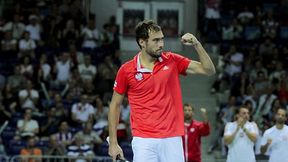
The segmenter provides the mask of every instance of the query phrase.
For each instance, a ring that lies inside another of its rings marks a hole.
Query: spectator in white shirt
[[[5,24],[3,28],[3,31],[12,31],[12,37],[17,40],[21,40],[19,39],[21,38],[23,33],[25,30],[25,26],[20,20],[20,15],[16,13],[15,12],[13,21],[11,21]]]
[[[81,97],[81,101],[72,105],[72,111],[71,109],[72,115],[72,120],[75,122],[76,126],[81,126],[85,123],[88,122],[92,122],[93,120],[93,114],[95,113],[95,109],[94,108],[91,104],[87,102],[88,98],[89,97],[85,94],[84,93]]]
[[[82,30],[81,34],[83,38],[83,42],[82,47],[84,48],[88,48],[93,49],[99,46],[98,42],[99,42],[100,37],[100,33],[99,32],[97,28],[96,30],[95,21],[96,20],[90,19],[88,23],[88,26],[87,26]]]
[[[96,75],[97,69],[96,71],[96,66],[92,65],[91,62],[91,57],[90,55],[86,55],[84,60],[84,64],[82,64],[78,65],[78,69],[80,74],[83,81],[88,80],[94,80],[94,79]]]
[[[258,133],[258,128],[255,122],[249,122],[249,112],[248,108],[244,107],[240,107],[238,110],[236,117],[236,121],[227,123],[225,127],[224,134],[224,141],[227,146],[228,144],[228,151],[227,162],[256,162],[254,150],[254,145],[257,139]]]
[[[37,42],[39,42],[41,39],[40,34],[41,36],[41,26],[39,22],[39,18],[35,15],[30,15],[29,18],[29,23],[26,27],[26,31],[29,31],[32,41],[33,40]]]
[[[54,68],[54,72],[56,73],[56,80],[59,84],[63,84],[65,85],[70,77],[71,64],[71,60],[69,54],[70,53],[64,52],[59,56],[59,57]]]
[[[37,106],[36,108],[38,102],[39,96],[39,94],[37,90],[33,89],[33,86],[32,81],[28,80],[27,79],[26,85],[26,89],[21,90],[18,94],[20,102],[21,108],[23,109],[27,108],[31,108],[37,110]]]
[[[18,57],[21,58],[26,55],[30,56],[32,58],[36,57],[35,56],[34,51],[36,47],[36,45],[35,41],[30,38],[30,33],[27,31],[26,30],[23,34],[23,39],[20,40],[19,45],[19,52]]]

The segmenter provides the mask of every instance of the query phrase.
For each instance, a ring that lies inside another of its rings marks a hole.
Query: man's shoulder
[[[120,69],[123,69],[125,71],[130,71],[130,70],[135,68],[135,64],[134,59],[132,59],[128,61],[121,65]]]

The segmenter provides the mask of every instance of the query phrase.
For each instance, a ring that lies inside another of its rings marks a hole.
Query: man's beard
[[[154,51],[146,51],[149,55],[150,56],[153,58],[159,59],[158,58],[160,57],[163,50],[161,48],[160,50]]]
[[[276,122],[278,124],[285,124],[285,120],[283,119],[277,119]]]

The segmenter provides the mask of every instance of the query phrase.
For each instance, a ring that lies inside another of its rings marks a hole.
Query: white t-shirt
[[[274,126],[269,129],[265,131],[261,141],[261,146],[265,145],[266,144],[268,139],[272,139],[272,142],[267,151],[269,154],[270,155],[269,162],[288,162],[288,152],[287,154],[288,146],[288,126],[286,125],[284,125],[283,129],[277,129],[276,126]]]
[[[34,108],[32,109],[36,108],[34,103],[32,99],[37,98],[39,98],[39,94],[38,91],[37,91],[33,89],[30,92],[31,95],[29,99],[28,97],[21,106],[23,108]],[[24,89],[20,91],[18,95],[20,99],[21,98],[24,98],[28,96],[28,91],[25,89]]]
[[[237,133],[234,139],[231,144],[228,145],[228,151],[227,162],[256,162],[254,151],[253,146],[254,148],[254,142],[250,140],[242,128],[240,128]],[[236,131],[237,127],[237,122],[228,122],[225,128],[224,136],[229,136],[233,134]],[[255,123],[250,122],[246,122],[244,126],[249,132],[258,134],[258,129]]]
[[[57,74],[57,80],[62,82],[66,82],[69,79],[70,75],[70,70],[71,66],[70,65],[70,61],[62,62],[63,61],[58,61],[56,62]]]
[[[90,104],[86,103],[88,104],[82,105],[82,103],[76,103],[72,105],[72,112],[76,117],[78,119],[84,122],[87,122],[89,118],[89,116],[94,114],[95,112],[94,107]]]
[[[34,50],[36,48],[36,44],[34,40],[30,39],[29,40],[21,39],[19,43],[19,49],[22,50]]]
[[[39,125],[37,121],[35,120],[31,120],[33,119],[29,120],[26,124],[24,128],[24,130],[21,134],[21,136],[33,136],[35,135],[34,131],[35,129],[39,129]],[[23,127],[24,121],[25,120],[21,120],[17,121],[17,127],[18,129],[22,127]]]
[[[78,70],[80,74],[82,79],[87,80],[92,80],[93,78],[94,75],[95,77],[97,70],[96,72],[96,67],[94,65],[90,64],[88,67],[84,64],[80,64],[79,66],[78,64]]]

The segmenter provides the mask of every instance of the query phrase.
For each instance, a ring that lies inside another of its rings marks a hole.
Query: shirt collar
[[[141,53],[140,51],[136,56],[136,60],[135,58],[136,64],[137,72],[143,72],[143,73],[147,72],[151,73],[152,71],[152,70],[145,68],[141,67],[140,57]],[[161,55],[158,59],[159,62],[163,62],[163,60],[162,56],[163,58],[162,53]]]

